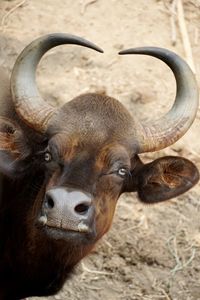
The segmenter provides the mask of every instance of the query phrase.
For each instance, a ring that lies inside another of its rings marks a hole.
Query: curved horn
[[[19,56],[14,66],[11,78],[11,88],[14,105],[17,112],[21,119],[25,122],[31,127],[40,132],[46,131],[49,121],[54,113],[55,113],[56,109],[42,99],[38,91],[35,78],[36,69],[39,62],[43,55],[49,50],[54,47],[64,44],[74,44],[90,48],[102,53],[104,51],[92,43],[82,38],[73,35],[65,34],[55,33],[53,34],[45,35],[35,40],[26,47]]]
[[[130,49],[119,52],[120,55],[131,54],[141,54],[153,56],[165,62],[170,68],[175,76],[177,89],[174,103],[171,109],[161,118],[155,121],[151,121],[147,123],[140,122],[136,128],[136,132],[138,145],[138,153],[154,151],[162,149],[174,143],[184,135],[194,121],[198,108],[198,100],[199,100],[197,83],[191,70],[185,61],[173,52],[162,48],[152,47],[142,47],[140,48]]]

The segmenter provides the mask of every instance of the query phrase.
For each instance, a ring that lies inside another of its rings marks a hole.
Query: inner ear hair
[[[187,191],[197,183],[199,179],[199,171],[193,163],[187,159],[181,157],[169,156],[165,156],[167,157],[160,158],[146,165],[139,171],[137,175],[138,179],[137,184],[137,189],[140,200],[146,203],[154,203],[167,200],[171,198],[175,197]]]
[[[23,132],[21,128],[14,122],[7,118],[1,117],[0,120],[0,150],[3,151],[8,151],[13,157],[14,158],[23,157],[25,152],[27,153],[27,142]]]

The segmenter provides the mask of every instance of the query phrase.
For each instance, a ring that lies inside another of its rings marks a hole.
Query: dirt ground
[[[132,47],[148,45],[169,48],[183,57],[187,57],[177,21],[177,15],[172,13],[172,1],[140,0],[81,0],[42,0],[11,1],[0,0],[0,64],[11,70],[15,59],[25,45],[40,35],[55,32],[66,32],[82,36],[92,41],[104,49],[104,55],[76,46],[63,46],[50,51],[41,62],[38,72],[38,83],[41,91],[48,101],[62,103],[81,93],[89,91],[101,91],[117,98],[137,117],[143,119],[158,117],[169,109],[175,96],[175,83],[171,71],[161,62],[151,57],[137,56],[119,57],[117,54],[119,50]],[[200,299],[200,184],[183,195],[166,203],[150,206],[141,205],[135,194],[125,195],[120,198],[111,231],[99,242],[95,251],[78,266],[74,275],[59,294],[47,299],[93,300],[97,299],[112,300],[196,300]],[[167,154],[184,156],[190,159],[200,168],[200,143],[199,139],[200,113],[187,134],[174,145],[162,151],[142,155],[144,162]],[[198,83],[200,84],[200,0],[184,0],[184,8],[186,24],[191,44]],[[176,31],[176,38],[173,44],[172,25],[174,20]]]

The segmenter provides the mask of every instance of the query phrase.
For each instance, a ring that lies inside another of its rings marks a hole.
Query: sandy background
[[[141,0],[73,0],[42,0],[13,1],[0,0],[0,64],[11,70],[15,59],[25,45],[42,34],[57,32],[65,32],[82,36],[92,41],[104,49],[104,56],[87,49],[74,46],[63,46],[50,51],[41,62],[38,72],[38,84],[42,93],[48,100],[60,104],[86,91],[104,91],[120,100],[133,114],[142,119],[158,117],[169,109],[175,95],[175,83],[171,71],[162,62],[150,57],[138,56],[118,57],[117,52],[126,48],[146,45],[166,47],[186,57],[176,15],[171,12],[172,5],[171,1]],[[101,241],[94,252],[80,264],[71,280],[67,282],[62,291],[57,295],[47,299],[77,300],[81,299],[128,300],[200,300],[200,186],[198,185],[187,193],[162,205],[145,206],[138,202],[135,194],[124,195],[119,201],[112,229]],[[184,156],[192,160],[200,167],[200,143],[199,139],[200,117],[199,112],[196,120],[187,134],[176,144],[160,152],[141,155],[146,162],[167,154]],[[192,49],[198,83],[200,84],[200,0],[185,0],[184,5],[185,18]],[[177,30],[175,45],[172,40],[172,18]]]

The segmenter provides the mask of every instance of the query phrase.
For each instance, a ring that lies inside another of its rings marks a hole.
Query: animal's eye
[[[124,177],[128,174],[128,170],[124,168],[120,168],[117,173],[118,173],[119,176]]]
[[[44,155],[44,159],[46,162],[50,162],[52,158],[51,153],[49,152],[45,152]]]

